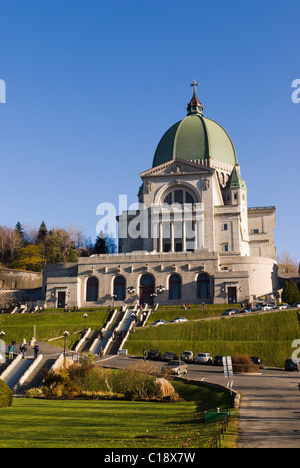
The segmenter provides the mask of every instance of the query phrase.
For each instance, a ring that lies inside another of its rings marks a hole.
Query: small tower
[[[195,80],[194,82],[190,85],[194,87],[193,96],[187,107],[187,111],[188,111],[187,115],[189,116],[190,115],[197,114],[203,116],[203,107],[198,98],[196,94],[196,88],[198,85]]]

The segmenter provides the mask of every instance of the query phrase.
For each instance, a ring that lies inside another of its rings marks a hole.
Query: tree
[[[41,247],[36,245],[29,245],[19,249],[17,253],[16,258],[12,264],[13,268],[16,268],[24,270],[37,271],[42,271],[44,264],[44,260]]]
[[[20,238],[23,243],[25,242],[25,239],[24,230],[20,222],[17,222],[16,226],[15,227],[15,231],[16,233]]]
[[[101,231],[98,235],[96,239],[96,240],[93,252],[95,254],[106,254],[108,253],[108,249],[106,241],[106,237],[104,233]]]
[[[297,302],[300,302],[300,292],[297,286],[294,281],[290,280],[292,281],[286,281],[283,290],[281,297],[282,297],[282,301],[291,305]]]
[[[40,243],[44,244],[46,240],[48,233],[48,231],[46,225],[44,221],[43,220],[39,228],[37,238],[38,243]]]
[[[281,273],[293,273],[298,271],[298,263],[295,258],[291,257],[291,256],[287,250],[284,250],[283,255],[282,253],[281,257],[277,257],[278,268]]]

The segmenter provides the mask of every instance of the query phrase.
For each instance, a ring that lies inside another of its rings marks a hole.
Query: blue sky
[[[242,173],[247,185],[249,206],[277,206],[275,239],[279,255],[286,249],[300,261],[299,234],[299,191],[300,105],[292,102],[292,81],[300,77],[299,38],[300,0],[227,0],[167,0],[153,1],[117,0],[110,2],[99,0],[2,0],[0,7],[0,79],[5,80],[7,91],[6,104],[0,104],[0,137],[1,181],[0,224],[14,226],[17,221],[39,226],[43,219],[49,228],[70,223],[80,227],[93,241],[96,236],[96,206],[103,201],[117,204],[119,194],[127,194],[129,203],[135,202],[140,182],[139,173],[151,167],[155,149],[162,135],[171,125],[185,117],[187,104],[192,94],[191,82],[195,79],[199,83],[197,94],[204,106],[204,115],[220,123],[229,133],[235,145]]]

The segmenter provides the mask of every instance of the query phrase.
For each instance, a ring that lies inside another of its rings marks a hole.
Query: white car
[[[195,363],[201,364],[212,365],[213,360],[209,353],[198,353],[196,359]]]
[[[151,326],[157,326],[162,325],[168,323],[164,320],[158,320],[154,322],[154,324],[153,322]]]
[[[178,318],[173,319],[170,323],[176,323],[185,322],[188,320],[182,317],[180,317]]]
[[[267,304],[263,306],[259,309],[264,310],[270,310],[274,309],[275,305],[274,307],[274,304]]]

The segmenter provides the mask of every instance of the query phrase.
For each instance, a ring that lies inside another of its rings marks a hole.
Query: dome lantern
[[[194,88],[193,95],[193,96],[187,107],[187,111],[188,111],[187,115],[200,114],[202,117],[203,115],[203,107],[198,98],[196,94],[196,88],[198,85],[195,80],[194,80],[192,84],[190,85]]]

